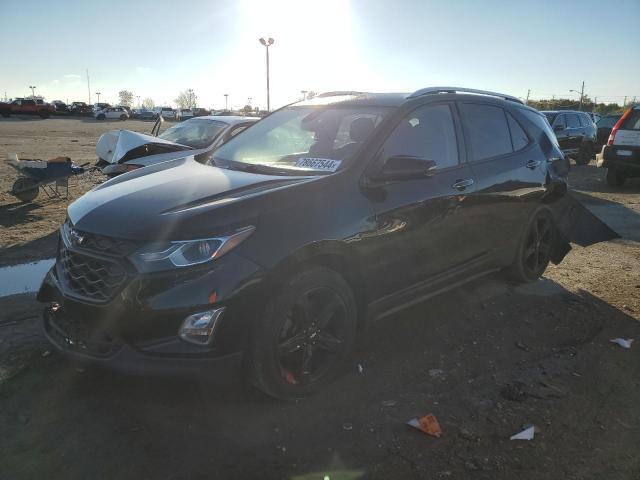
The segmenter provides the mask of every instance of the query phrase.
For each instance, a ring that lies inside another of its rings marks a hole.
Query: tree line
[[[532,100],[528,100],[528,105],[539,110],[580,110],[588,112],[594,112],[603,115],[618,113],[622,113],[624,109],[629,108],[629,104],[623,106],[616,103],[597,103],[585,95],[581,106],[579,100],[565,98]]]

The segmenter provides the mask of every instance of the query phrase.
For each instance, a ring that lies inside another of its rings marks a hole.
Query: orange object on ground
[[[413,419],[408,422],[408,424],[420,430],[429,435],[439,438],[442,434],[442,430],[436,417],[432,414],[428,414],[418,419]]]

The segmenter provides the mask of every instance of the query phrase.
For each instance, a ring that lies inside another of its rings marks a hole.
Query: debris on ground
[[[632,342],[633,344],[634,339],[633,339],[614,338],[616,339],[611,339],[610,342],[615,343],[622,347],[627,349],[631,348]]]
[[[445,372],[441,369],[430,369],[428,372],[429,376],[433,378],[444,378],[445,374]]]
[[[415,428],[420,430],[429,435],[438,438],[442,435],[442,430],[436,417],[432,414],[428,414],[420,418],[415,418],[408,421],[407,424]]]
[[[364,373],[364,368],[362,364],[358,364],[357,367],[359,373],[362,374]]]
[[[399,403],[395,400],[386,400],[381,402],[382,406],[387,407],[393,407],[397,405]]]
[[[535,425],[531,425],[520,432],[511,436],[509,440],[533,440],[536,429]]]
[[[354,430],[353,429],[353,424],[351,423],[344,423],[343,426],[343,430],[348,431]]]

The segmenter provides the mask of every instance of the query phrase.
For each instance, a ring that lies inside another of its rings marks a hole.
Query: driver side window
[[[437,170],[459,165],[459,159],[455,128],[450,107],[446,104],[439,104],[420,107],[404,118],[385,142],[382,151],[383,158],[388,158],[399,155],[416,157],[421,159],[435,161]]]

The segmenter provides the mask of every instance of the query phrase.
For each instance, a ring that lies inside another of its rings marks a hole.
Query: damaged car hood
[[[125,130],[112,130],[102,135],[99,139],[96,145],[96,153],[99,159],[114,164],[132,159],[146,156],[172,152],[180,152],[188,150],[193,150],[192,147],[168,141],[151,135]]]
[[[254,224],[258,217],[269,203],[265,201],[265,195],[314,180],[320,177],[266,175],[225,169],[201,164],[190,157],[157,164],[121,175],[98,186],[71,204],[68,209],[69,220],[78,230],[122,239],[137,240],[182,239],[205,238],[222,230]]]

